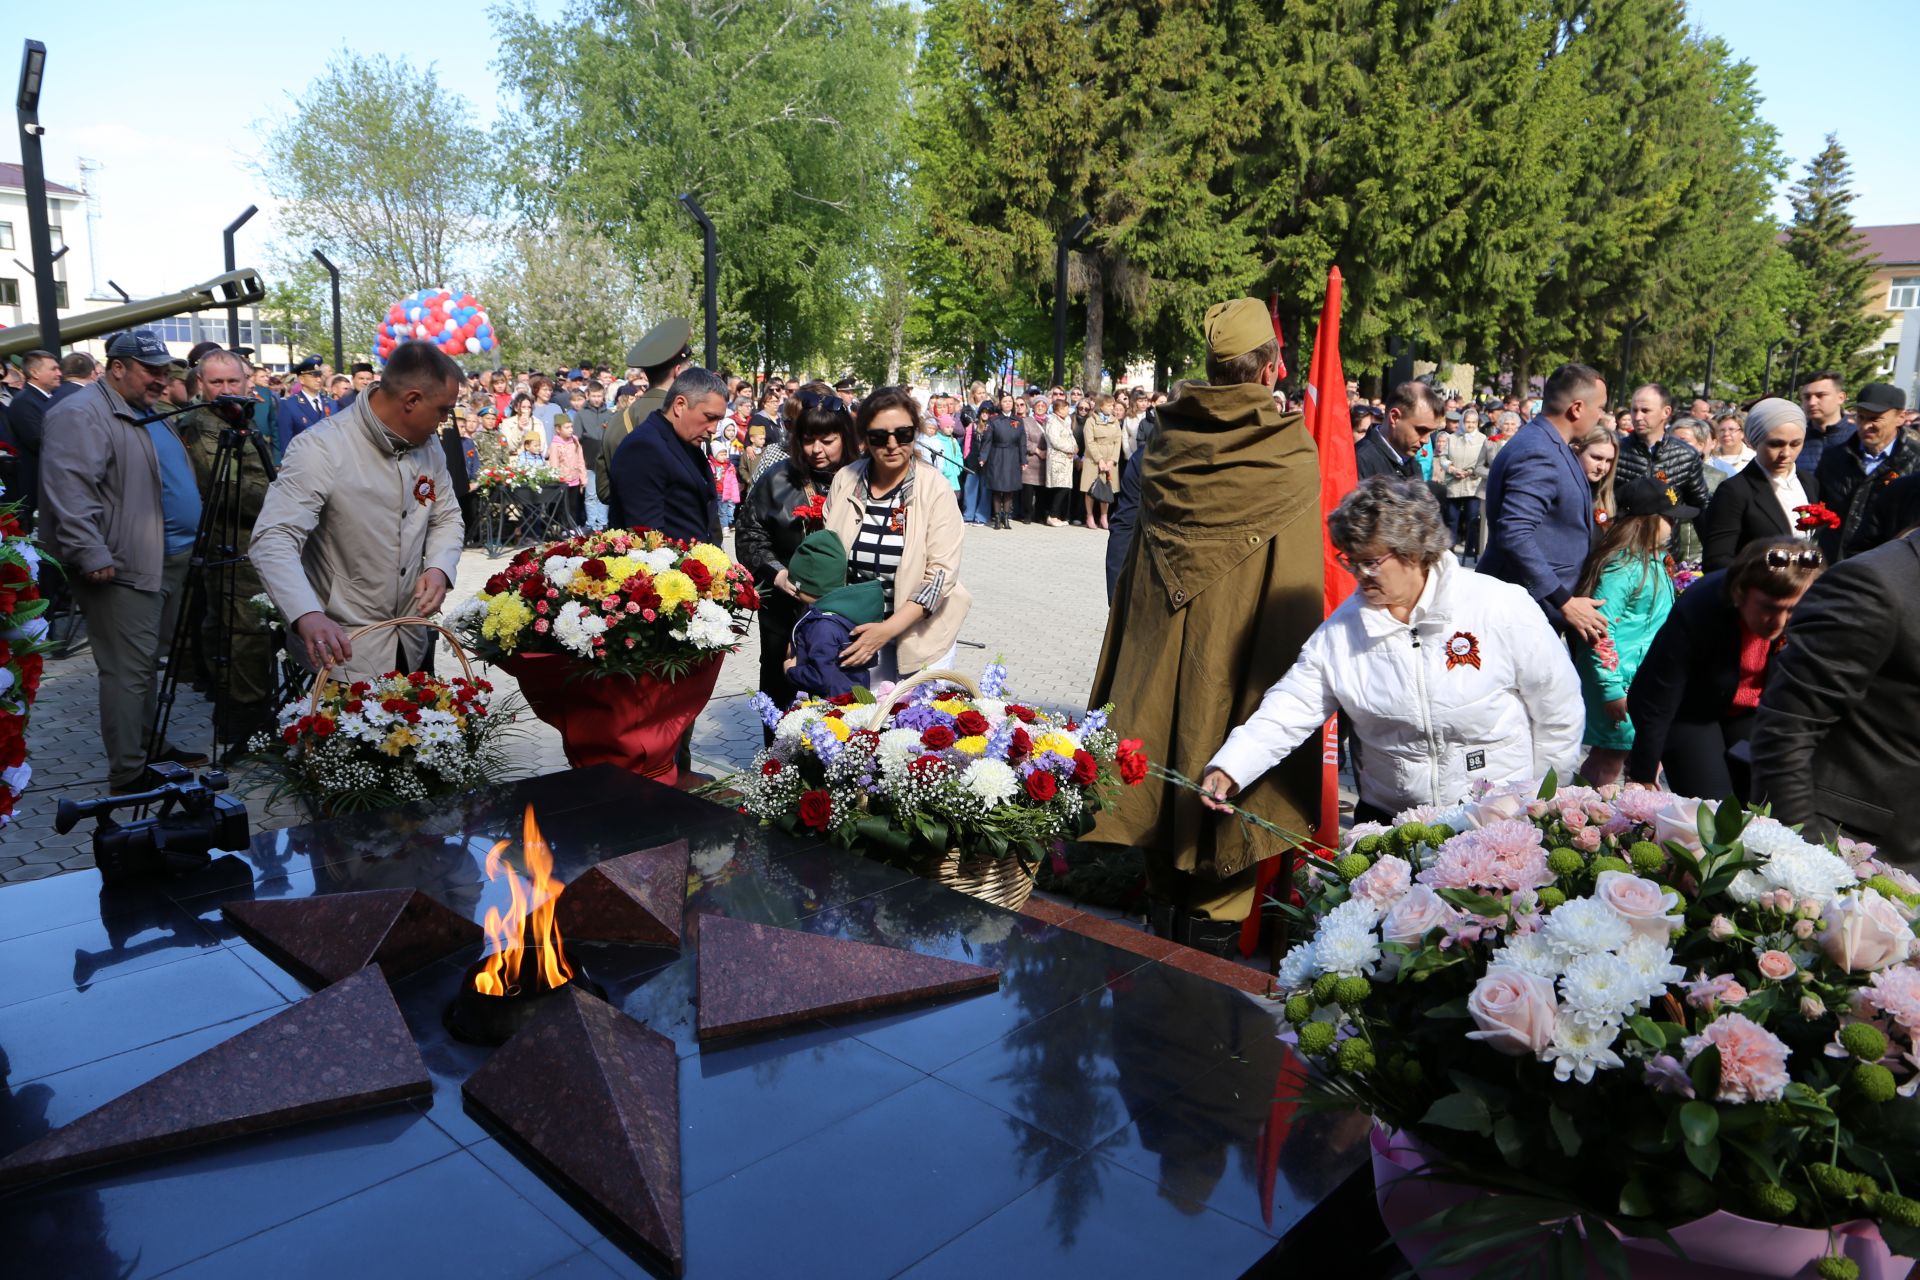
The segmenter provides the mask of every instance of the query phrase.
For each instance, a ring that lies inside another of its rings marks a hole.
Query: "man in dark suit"
[[[1794,614],[1760,700],[1751,746],[1756,788],[1771,803],[1773,816],[1786,825],[1805,824],[1809,836],[1821,839],[1839,832],[1877,844],[1881,855],[1911,868],[1920,863],[1920,828],[1912,820],[1911,799],[1920,789],[1920,659],[1920,532],[1851,558],[1818,578]]]
[[[1868,541],[1875,526],[1873,508],[1881,502],[1890,485],[1920,469],[1920,444],[1902,432],[1906,395],[1891,384],[1875,383],[1862,386],[1853,406],[1857,431],[1840,445],[1825,449],[1817,468],[1819,500],[1842,518],[1841,528],[1821,531],[1818,539],[1830,565],[1886,539]]]
[[[1592,488],[1572,450],[1572,443],[1594,427],[1605,403],[1606,387],[1600,375],[1587,365],[1567,364],[1554,371],[1545,384],[1540,414],[1519,429],[1496,455],[1489,474],[1485,504],[1489,545],[1477,563],[1477,570],[1524,587],[1553,619],[1590,646],[1607,634],[1597,600],[1572,594],[1592,544],[1594,524]]]
[[[14,395],[6,411],[8,433],[18,455],[16,465],[17,493],[8,496],[19,501],[25,528],[31,532],[38,495],[43,418],[62,379],[58,358],[44,350],[26,352],[23,358],[24,385]]]
[[[672,538],[690,541],[714,539],[718,510],[713,477],[699,442],[709,438],[727,414],[726,385],[719,377],[695,365],[678,372],[663,407],[655,409],[617,445],[610,464],[611,494],[609,522],[611,528],[651,527]]]
[[[1425,480],[1416,455],[1426,439],[1444,424],[1444,403],[1428,383],[1409,380],[1396,386],[1386,400],[1386,424],[1375,427],[1356,443],[1355,456],[1358,481],[1363,481],[1376,475]]]

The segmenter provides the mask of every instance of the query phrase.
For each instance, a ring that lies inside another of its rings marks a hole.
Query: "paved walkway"
[[[975,597],[972,610],[960,634],[959,667],[975,677],[990,660],[1003,659],[1019,697],[1045,706],[1084,708],[1107,619],[1102,565],[1107,534],[1084,529],[1019,526],[1007,532],[968,528],[962,577]],[[0,882],[34,879],[92,865],[90,820],[64,836],[52,829],[58,800],[105,794],[106,775],[97,719],[96,672],[90,650],[67,660],[50,661],[28,733],[34,784],[19,802],[13,823],[0,831]],[[697,767],[721,776],[749,763],[761,740],[760,725],[748,702],[758,683],[757,636],[726,661],[713,700],[696,725],[693,747]],[[566,768],[557,732],[529,716],[516,754],[517,777]],[[234,771],[235,790],[247,799],[255,830],[277,829],[307,820],[293,801],[270,806],[245,789],[256,777],[243,768]],[[204,749],[211,733],[206,701],[184,687],[175,714],[175,742]],[[476,549],[466,552],[449,609],[478,587],[503,561]],[[485,674],[503,691],[516,687],[507,673],[489,669]],[[451,668],[443,655],[439,670]]]

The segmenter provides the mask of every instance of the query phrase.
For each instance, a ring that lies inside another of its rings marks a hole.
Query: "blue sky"
[[[108,1],[51,6],[14,5],[0,65],[13,74],[20,37],[40,38],[51,51],[42,107],[49,177],[75,185],[81,155],[101,162],[100,272],[139,294],[176,288],[219,272],[221,228],[251,202],[263,210],[238,236],[242,263],[258,263],[273,234],[271,202],[247,166],[260,155],[256,123],[278,113],[342,45],[436,64],[443,80],[469,98],[481,123],[491,121],[502,87],[491,68],[492,26],[480,3],[433,6],[342,0],[307,6],[191,0],[164,5]],[[1756,65],[1765,108],[1796,171],[1836,131],[1855,165],[1857,222],[1920,222],[1920,180],[1912,154],[1912,100],[1901,81],[1907,59],[1920,44],[1920,3],[1915,0],[1831,0],[1812,8],[1802,0],[1692,0],[1692,20]],[[563,10],[562,0],[534,0],[534,10],[549,18]],[[17,159],[17,141],[9,128],[0,144],[0,158]],[[1829,30],[1812,29],[1810,12],[1833,24]]]

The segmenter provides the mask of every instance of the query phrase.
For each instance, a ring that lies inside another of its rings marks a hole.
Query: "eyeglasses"
[[[877,449],[885,447],[890,441],[897,446],[906,446],[912,444],[917,434],[916,428],[908,426],[890,430],[880,429],[870,429],[865,433],[868,448]]]
[[[1769,568],[1784,569],[1793,566],[1804,568],[1816,568],[1823,567],[1825,563],[1823,553],[1815,548],[1806,548],[1794,550],[1775,548],[1767,551],[1764,556],[1764,562]]]
[[[1392,552],[1371,559],[1356,561],[1344,552],[1340,552],[1335,554],[1339,563],[1356,577],[1377,578],[1384,565],[1396,557]]]
[[[813,391],[801,391],[794,393],[804,409],[826,409],[834,411],[844,411],[845,405],[842,399],[836,394]]]

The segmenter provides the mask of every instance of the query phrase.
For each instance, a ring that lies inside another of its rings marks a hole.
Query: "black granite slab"
[[[357,973],[372,963],[390,979],[400,978],[450,954],[474,952],[484,940],[483,928],[417,889],[403,887],[337,893],[302,899],[228,901],[221,912],[249,942],[311,987],[319,988]]]

